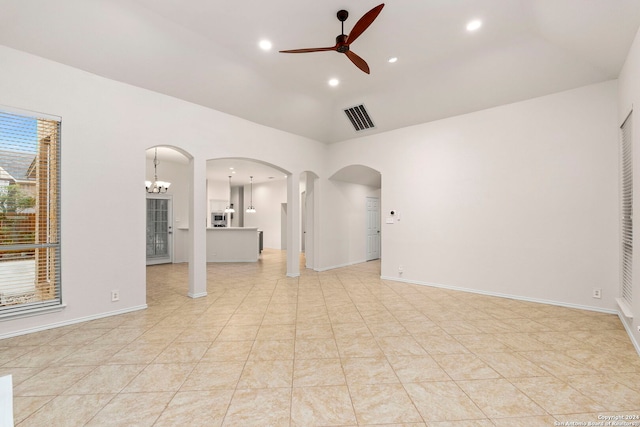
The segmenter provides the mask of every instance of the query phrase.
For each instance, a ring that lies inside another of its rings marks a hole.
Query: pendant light
[[[253,205],[252,200],[252,192],[253,194],[252,185],[252,176],[250,176],[251,193],[251,199],[250,206],[246,209],[246,213],[255,213],[256,211],[256,210]]]
[[[171,183],[163,181],[159,181],[157,175],[157,167],[158,163],[157,154],[157,148],[155,148],[154,161],[153,160],[154,168],[154,182],[149,181],[145,181],[145,185],[147,193],[166,193]]]
[[[234,207],[233,209],[233,205],[231,202],[231,180],[232,176],[229,176],[229,194],[230,192],[229,204],[225,209],[224,213],[234,213],[235,211]]]

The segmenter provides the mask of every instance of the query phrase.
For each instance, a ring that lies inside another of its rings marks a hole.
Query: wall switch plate
[[[601,297],[601,292],[602,292],[601,288],[593,288],[592,297],[595,298],[600,299]]]
[[[111,293],[111,301],[114,302],[119,301],[119,290],[112,290]]]

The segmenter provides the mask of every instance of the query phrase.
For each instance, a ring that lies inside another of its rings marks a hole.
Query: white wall
[[[619,78],[618,119],[617,124],[621,125],[633,107],[636,106],[633,116],[632,130],[633,158],[633,172],[634,204],[633,209],[636,214],[640,211],[640,112],[638,108],[640,101],[640,30],[637,34]],[[627,328],[635,339],[636,347],[640,353],[640,333],[638,329],[640,325],[640,246],[638,237],[640,233],[634,232],[633,257],[633,282],[632,286],[633,302],[632,310],[635,317],[631,320],[624,318]],[[633,226],[638,230],[638,222]]]
[[[287,194],[286,181],[281,179],[258,184],[254,183],[253,188],[253,202],[256,212],[252,214],[244,213],[244,227],[257,227],[263,231],[263,242],[264,248],[278,249],[282,249],[281,238],[281,203],[287,203]],[[244,195],[244,205],[249,206],[251,196],[249,186],[245,186]]]
[[[259,159],[297,174],[307,169],[321,174],[326,148],[323,144],[173,98],[117,82],[15,50],[0,46],[0,91],[2,104],[19,109],[42,112],[62,117],[62,225],[62,292],[66,308],[60,312],[2,322],[0,337],[54,325],[60,325],[105,315],[143,308],[146,303],[145,268],[145,198],[142,183],[145,179],[145,149],[155,146],[172,146],[181,148],[192,157],[188,172],[204,177],[207,159],[234,157]],[[203,178],[202,183],[190,181],[191,187],[197,190],[193,204],[196,217],[194,247],[203,247],[205,243],[205,214],[207,210],[207,198]],[[206,272],[202,253],[194,275],[199,278]],[[110,302],[110,291],[117,288],[120,292],[120,302]],[[185,295],[189,286],[185,281]]]
[[[469,289],[477,291],[614,311],[618,279],[618,203],[616,81],[611,81],[566,92],[337,144],[330,146],[330,175],[348,164],[363,164],[382,173],[382,213],[394,208],[402,214],[402,220],[392,225],[382,223],[382,276],[399,280],[398,265],[404,266],[403,280]],[[334,241],[323,243],[324,261],[330,250],[339,250]],[[592,299],[593,287],[602,288],[602,299]],[[324,203],[339,203],[342,199],[335,194]]]
[[[208,196],[209,200],[224,200],[227,205],[229,200],[230,194],[230,189],[228,181],[219,181],[208,179],[207,182],[207,186]]]

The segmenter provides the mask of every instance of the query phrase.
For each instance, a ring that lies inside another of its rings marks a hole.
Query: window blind
[[[61,304],[60,267],[60,136],[61,124],[59,120],[27,114],[23,115],[0,110],[0,318]]]
[[[621,299],[631,307],[632,297],[632,264],[633,242],[633,169],[632,158],[633,154],[632,145],[632,122],[630,114],[621,127],[621,155],[620,159],[621,165],[621,242],[622,245],[621,250]]]

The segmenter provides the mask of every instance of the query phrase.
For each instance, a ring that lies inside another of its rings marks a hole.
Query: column
[[[300,276],[299,262],[300,252],[300,179],[298,173],[291,173],[287,178],[287,234],[286,238],[287,244],[287,277],[296,277]]]
[[[206,245],[207,198],[206,191],[206,160],[199,157],[194,157],[190,159],[190,165],[191,183],[189,195],[189,204],[190,208],[189,217],[189,241],[188,245],[189,275],[189,289],[188,296],[192,298],[197,298],[207,296]]]

